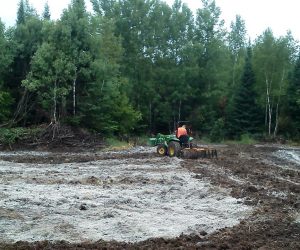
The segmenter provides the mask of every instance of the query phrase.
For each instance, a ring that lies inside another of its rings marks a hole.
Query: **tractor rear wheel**
[[[181,149],[180,144],[179,142],[171,141],[168,146],[168,155],[171,157],[179,156]]]
[[[167,147],[163,144],[159,144],[157,147],[157,152],[159,156],[165,156],[167,153]]]

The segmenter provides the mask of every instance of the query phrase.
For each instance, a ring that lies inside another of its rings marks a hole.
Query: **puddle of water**
[[[96,241],[100,239],[133,242],[140,241],[153,237],[177,237],[182,233],[187,234],[204,230],[209,233],[224,227],[230,227],[236,224],[251,212],[251,208],[242,204],[223,189],[219,190],[208,183],[192,177],[193,174],[180,167],[181,160],[174,158],[152,158],[151,162],[147,159],[137,159],[107,160],[83,163],[57,164],[18,164],[10,162],[0,162],[0,239],[9,242],[21,241],[63,240],[74,242],[89,240]]]

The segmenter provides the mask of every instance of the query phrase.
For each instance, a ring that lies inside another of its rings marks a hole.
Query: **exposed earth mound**
[[[0,249],[192,249],[300,249],[300,149],[269,144],[248,146],[234,145],[217,145],[219,159],[183,159],[156,156],[154,148],[138,147],[129,150],[105,152],[101,151],[71,153],[30,151],[0,152]]]

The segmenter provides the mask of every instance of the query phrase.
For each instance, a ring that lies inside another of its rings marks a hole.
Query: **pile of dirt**
[[[97,150],[101,149],[105,147],[105,143],[102,135],[100,134],[92,133],[85,129],[65,125],[59,124],[49,124],[51,125],[43,124],[36,128],[32,128],[40,132],[18,139],[18,140],[12,144],[6,145],[0,145],[0,150],[46,150],[62,152],[77,152],[86,151]]]

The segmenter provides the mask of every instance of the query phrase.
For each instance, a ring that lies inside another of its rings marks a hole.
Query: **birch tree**
[[[260,104],[265,106],[265,125],[268,136],[276,137],[278,131],[278,127],[281,105],[281,99],[286,90],[288,74],[291,68],[292,59],[294,51],[292,35],[287,34],[287,36],[276,39],[272,33],[271,29],[267,29],[257,40],[254,47],[254,59],[255,71],[258,81],[256,86],[260,93]]]

